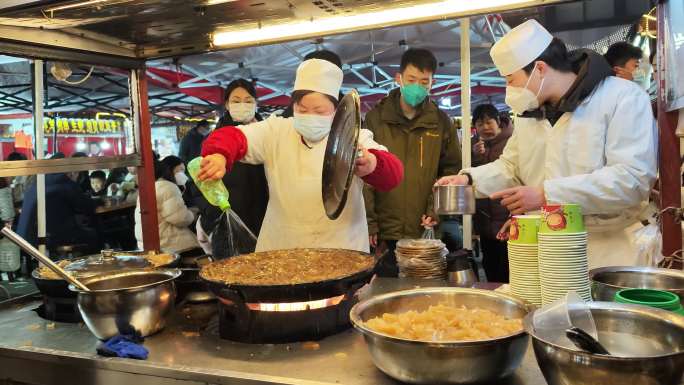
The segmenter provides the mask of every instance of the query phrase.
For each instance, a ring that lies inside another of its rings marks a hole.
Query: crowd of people
[[[161,249],[183,253],[211,253],[221,211],[209,203],[186,174],[188,161],[203,155],[201,179],[222,179],[230,192],[231,208],[258,238],[257,250],[313,246],[349,248],[381,254],[380,276],[398,276],[395,250],[398,239],[422,237],[424,230],[435,228],[452,253],[462,247],[460,218],[439,218],[433,211],[433,185],[439,183],[472,183],[479,188],[474,228],[483,254],[483,268],[489,281],[508,282],[507,225],[511,215],[538,209],[544,199],[539,186],[560,199],[583,203],[587,213],[601,218],[601,196],[630,202],[614,206],[626,209],[638,198],[627,189],[641,190],[650,180],[650,164],[633,165],[623,150],[625,137],[610,128],[580,129],[575,122],[598,91],[611,106],[620,101],[604,87],[608,83],[636,104],[648,102],[620,78],[642,83],[641,50],[627,43],[616,43],[602,56],[588,51],[567,52],[563,42],[550,36],[540,25],[525,26],[542,39],[537,50],[521,59],[501,45],[491,51],[495,63],[508,82],[506,101],[517,118],[489,103],[477,105],[473,111],[472,130],[462,135],[472,135],[472,169],[462,170],[462,150],[454,121],[429,97],[439,62],[430,50],[412,47],[403,53],[395,79],[398,86],[366,113],[359,141],[364,155],[356,160],[355,176],[344,213],[335,222],[325,217],[320,192],[323,153],[332,115],[341,97],[342,61],[333,51],[316,51],[306,56],[298,69],[290,105],[282,115],[265,118],[258,113],[258,96],[252,81],[236,78],[225,90],[224,114],[212,132],[209,122],[202,121],[181,140],[179,155],[155,160],[155,182]],[[62,244],[87,243],[96,251],[104,243],[96,228],[83,219],[92,215],[100,200],[110,197],[135,203],[135,239],[142,248],[141,208],[137,195],[136,168],[47,175],[46,184],[48,250]],[[35,183],[28,178],[0,179],[0,219],[33,243],[37,243]],[[538,141],[553,126],[553,130],[574,131],[560,144],[577,150],[576,159],[558,160],[562,165],[544,175],[543,151],[549,162],[548,144]],[[621,170],[623,177],[634,176],[633,184],[610,179],[613,187],[625,189],[609,194],[596,188],[613,188],[598,180],[582,180],[579,175],[597,173],[612,178],[608,170]],[[0,271],[15,271],[19,266],[4,255],[20,252],[5,242],[0,243]],[[588,186],[553,185],[552,178],[566,178]],[[542,156],[524,164],[521,145],[532,146],[525,152]],[[603,117],[601,121],[612,128],[615,119],[627,124],[626,117]],[[640,118],[647,129],[653,118]],[[20,160],[14,153],[7,160]],[[592,147],[595,155],[585,153]]]

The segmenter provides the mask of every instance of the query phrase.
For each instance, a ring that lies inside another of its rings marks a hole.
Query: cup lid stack
[[[512,217],[508,245],[509,278],[511,293],[535,305],[541,305],[542,301],[540,281],[538,251],[537,235],[540,219],[539,215],[522,215]]]
[[[542,214],[542,221],[538,235],[539,243],[539,270],[543,304],[551,303],[563,297],[570,291],[574,291],[585,301],[591,300],[587,250],[588,237],[584,227],[581,211],[578,205],[569,204],[549,205],[543,207]]]
[[[446,279],[446,273],[447,263],[445,258],[448,252],[444,243],[440,240],[422,239],[404,239],[397,242],[396,252],[397,262],[399,269],[399,276],[407,278],[436,279]]]

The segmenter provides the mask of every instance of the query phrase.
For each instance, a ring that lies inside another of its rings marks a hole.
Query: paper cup
[[[516,215],[511,218],[511,225],[509,231],[509,242],[516,244],[525,244],[530,245],[537,244],[537,235],[539,231],[539,226],[541,219],[541,215]]]
[[[560,234],[577,233],[585,231],[581,208],[578,204],[574,204],[566,203],[566,204],[548,205],[542,206],[542,215],[539,232],[544,234],[553,233]]]

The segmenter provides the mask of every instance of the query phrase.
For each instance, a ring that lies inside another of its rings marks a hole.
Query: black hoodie
[[[574,51],[570,52],[569,56],[573,66],[573,71],[578,75],[575,81],[563,97],[559,100],[558,104],[554,105],[546,103],[536,110],[526,112],[520,115],[522,117],[533,117],[539,119],[548,119],[553,126],[561,116],[566,112],[573,112],[594,90],[606,77],[614,75],[613,70],[603,56],[591,50],[585,49],[579,49]]]

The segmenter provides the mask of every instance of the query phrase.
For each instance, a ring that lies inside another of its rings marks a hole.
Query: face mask
[[[252,103],[229,103],[229,112],[232,118],[237,122],[242,123],[246,123],[251,122],[254,118],[256,110],[256,104]]]
[[[402,84],[400,89],[402,97],[406,103],[413,107],[415,107],[421,104],[429,94],[429,89],[432,85],[428,85],[428,88],[416,83],[408,84],[403,84],[403,80],[400,74],[400,79]]]
[[[521,114],[527,111],[535,109],[539,107],[539,101],[537,98],[543,87],[544,81],[543,77],[541,82],[540,87],[536,95],[527,88],[532,77],[531,74],[527,82],[524,87],[506,86],[506,92],[505,103],[510,106],[513,112],[517,114]]]
[[[181,186],[185,186],[186,182],[187,184],[188,179],[187,175],[183,172],[178,172],[174,174],[175,181],[177,185]]]
[[[332,116],[327,116],[307,114],[302,114],[294,113],[294,128],[303,138],[310,142],[315,143],[320,141],[328,135],[330,131],[332,123]]]

